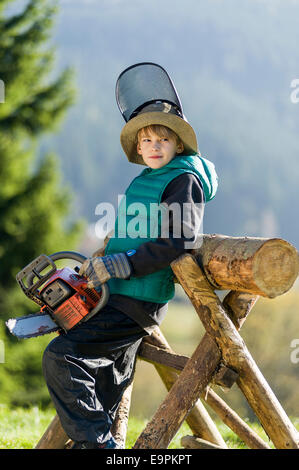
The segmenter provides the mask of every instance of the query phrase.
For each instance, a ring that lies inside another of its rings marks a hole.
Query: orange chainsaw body
[[[50,307],[50,315],[57,324],[66,331],[72,328],[87,317],[100,300],[101,296],[95,289],[91,289],[87,287],[87,281],[76,273],[73,269],[67,267],[55,272],[44,286],[40,292],[40,297],[44,300],[45,304],[41,309],[41,313],[45,310],[48,314]]]

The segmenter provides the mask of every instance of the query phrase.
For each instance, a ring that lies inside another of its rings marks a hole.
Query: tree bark
[[[237,383],[260,421],[264,429],[274,444],[276,448],[286,449],[290,448],[298,449],[299,436],[297,432],[255,363],[246,346],[217,296],[213,291],[202,271],[194,258],[190,255],[186,255],[172,263],[173,269],[182,286],[189,297],[199,316],[206,330],[214,339],[222,353],[223,360],[227,366],[236,370],[239,375]]]
[[[270,449],[270,446],[265,443],[263,439],[258,436],[240,417],[237,413],[228,406],[213,390],[209,388],[202,396],[202,397],[206,402],[218,415],[227,426],[246,444],[249,448],[254,449]]]
[[[270,298],[276,297],[286,292],[291,288],[299,274],[299,257],[296,248],[285,240],[277,238],[272,239],[248,237],[230,237],[222,235],[203,235],[202,244],[199,249],[193,250],[193,254],[206,276],[211,285],[216,289],[248,292]]]
[[[57,413],[34,449],[63,449],[66,443],[69,439],[62,427]]]
[[[206,402],[230,429],[244,441],[250,449],[269,449],[270,447],[223,401],[211,388],[206,388],[201,395],[201,399]],[[184,367],[189,359],[187,356],[180,356],[174,353],[169,349],[166,354],[161,355],[161,343],[153,342],[155,344],[149,344],[151,337],[144,339],[139,351],[140,358],[153,364],[169,391],[177,379],[178,375]],[[188,424],[194,435],[221,446],[221,441],[214,437],[213,427],[202,418],[202,408],[198,406],[200,401],[199,399],[186,418]],[[173,353],[173,359],[169,362],[169,358]],[[160,347],[155,346],[159,343]],[[162,332],[159,331],[159,337]]]
[[[167,390],[169,391],[177,379],[178,377],[177,365],[181,371],[189,359],[187,356],[176,355],[170,347],[166,339],[158,327],[149,337],[145,337],[140,348],[139,357],[153,363],[160,377],[165,385]],[[226,444],[216,426],[205,407],[199,399],[195,404],[186,419],[187,423],[194,435],[198,436],[223,448],[227,448]],[[154,358],[157,359],[157,353],[160,360],[171,363],[170,367],[165,367],[154,360]],[[169,361],[170,357],[174,360]]]
[[[184,369],[179,378],[173,385],[164,401],[160,406],[152,419],[148,424],[137,440],[133,448],[166,448],[188,414],[195,404],[200,395],[205,391],[213,376],[221,360],[221,353],[217,345],[210,335],[206,333],[190,359],[186,364]],[[227,295],[227,301],[228,305],[235,309],[234,316],[235,321],[238,322],[238,317],[243,322],[258,298],[247,293],[236,293]],[[173,268],[180,282],[183,275],[180,271]],[[161,341],[154,341],[155,345],[161,346]],[[188,268],[185,273],[188,280],[189,276]],[[179,360],[182,364],[184,360],[181,356]],[[176,260],[171,266],[176,266]],[[177,261],[180,263],[180,259],[186,258],[184,256]],[[198,291],[197,285],[194,289]]]
[[[135,449],[148,449],[167,448],[179,428],[197,401],[200,395],[212,379],[213,374],[220,360],[221,356],[220,352],[213,340],[209,335],[205,335],[184,368],[180,375],[171,388],[164,401],[161,403],[152,419],[141,434],[133,447]]]
[[[126,389],[124,393],[116,413],[116,417],[111,428],[111,432],[113,436],[119,447],[124,449],[125,447],[127,431],[129,415],[133,385],[133,380],[130,385]]]
[[[214,292],[194,257],[190,255],[185,255],[171,263],[174,273],[190,299],[202,322],[207,332],[203,339],[186,365],[180,376],[173,386],[151,421],[147,426],[136,442],[134,448],[166,448],[199,396],[211,380],[214,372],[221,358],[226,365],[236,370],[240,376],[238,383],[267,433],[277,448],[298,448],[298,434],[254,362],[244,343],[217,296]]]
[[[209,449],[213,450],[217,449],[221,449],[221,447],[212,443],[208,441],[194,436],[189,436],[189,435],[181,438],[181,443],[184,448],[191,449]]]

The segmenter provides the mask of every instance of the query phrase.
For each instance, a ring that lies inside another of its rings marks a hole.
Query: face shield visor
[[[180,99],[173,83],[167,72],[162,67],[157,64],[145,62],[133,65],[123,71],[117,79],[116,88],[116,100],[120,111],[125,121],[127,122],[141,112],[143,108],[152,105],[163,103],[169,104],[177,115],[183,118],[183,112]]]

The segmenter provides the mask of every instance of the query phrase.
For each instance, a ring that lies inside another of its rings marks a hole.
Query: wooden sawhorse
[[[291,288],[299,273],[299,259],[297,250],[285,240],[247,237],[229,237],[221,235],[204,235],[201,247],[175,260],[171,266],[176,277],[192,303],[206,331],[200,343],[190,358],[174,353],[158,328],[151,336],[144,339],[139,351],[139,358],[153,363],[168,390],[167,395],[135,443],[132,449],[166,449],[185,419],[194,435],[182,438],[182,445],[187,448],[227,448],[226,444],[199,398],[208,403],[225,423],[251,448],[270,448],[209,386],[214,383],[229,387],[236,382],[276,449],[299,449],[299,435],[257,366],[240,335],[239,330],[259,296],[273,298],[286,292]],[[66,448],[68,438],[62,429],[57,415],[35,448]],[[132,387],[132,383],[123,396],[113,428],[114,437],[120,443],[125,443]],[[230,290],[221,303],[214,290]]]

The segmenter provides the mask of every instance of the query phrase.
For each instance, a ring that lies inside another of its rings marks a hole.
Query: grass
[[[41,410],[37,407],[28,408],[19,408],[11,409],[5,405],[0,405],[0,449],[30,449],[34,447],[42,435],[55,414],[54,410]]]
[[[19,408],[10,409],[7,405],[0,405],[0,449],[33,449],[56,413],[53,409],[42,410],[37,407],[33,407],[29,409]],[[147,420],[131,417],[129,421],[126,448],[131,448],[134,444],[137,438],[147,424]],[[224,424],[220,422],[216,424],[221,434],[229,448],[238,449],[243,449],[247,448],[243,442]],[[183,436],[192,434],[186,423],[184,423],[170,444],[169,449],[176,449],[181,447],[180,441]],[[269,444],[268,438],[261,427],[256,423],[248,424]],[[297,418],[292,420],[296,428],[299,430],[299,419]]]

